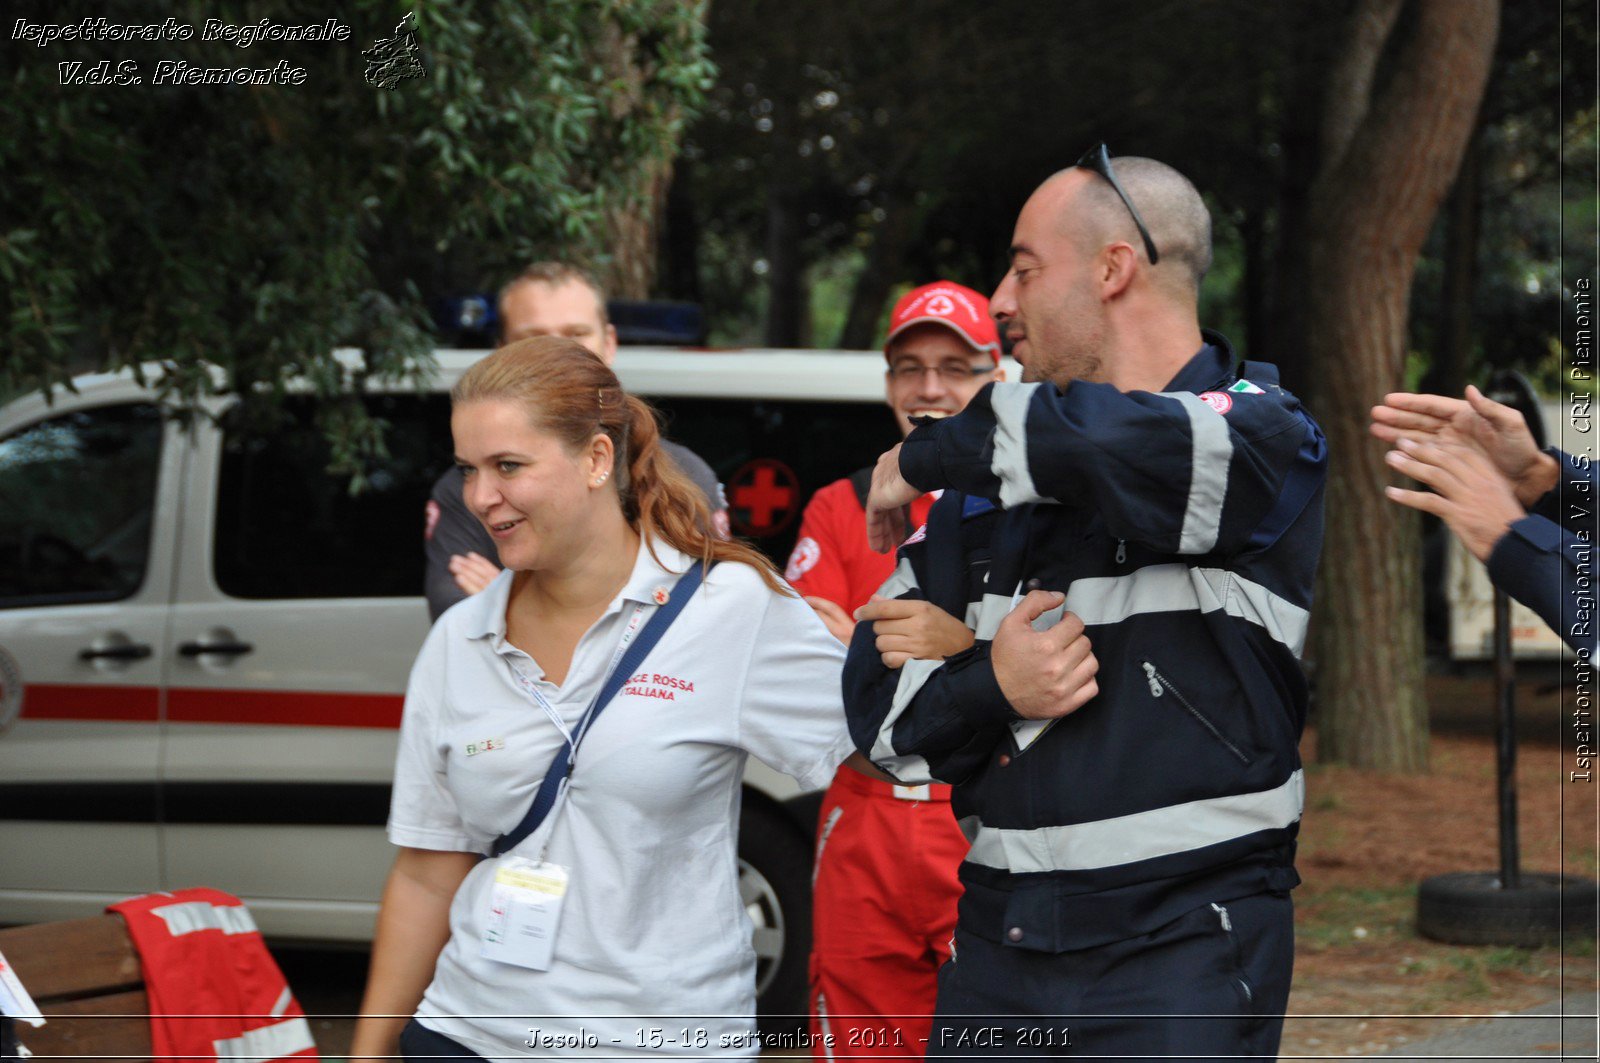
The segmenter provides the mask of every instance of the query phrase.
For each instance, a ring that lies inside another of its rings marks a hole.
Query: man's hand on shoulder
[[[1044,631],[1033,630],[1033,620],[1064,603],[1066,597],[1060,593],[1035,590],[1027,594],[1000,624],[992,644],[990,656],[995,678],[1004,696],[1018,714],[1029,719],[1051,719],[1065,716],[1079,709],[1099,692],[1096,680],[1098,665],[1081,619],[1068,611],[1057,624]]]
[[[806,595],[803,600],[814,610],[833,636],[848,647],[854,632],[854,623],[844,609],[829,599],[813,595]]]
[[[972,631],[962,622],[932,603],[917,599],[887,599],[876,596],[855,612],[857,621],[872,621],[877,647],[887,668],[898,669],[911,659],[937,660],[962,652],[975,642]]]
[[[903,542],[908,533],[905,508],[923,493],[904,480],[900,473],[899,464],[901,444],[881,455],[874,471],[866,507],[868,543],[877,553],[890,553]]]

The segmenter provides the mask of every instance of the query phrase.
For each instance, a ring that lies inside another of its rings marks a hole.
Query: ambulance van
[[[447,389],[484,352],[442,351],[431,383],[421,388],[371,383],[366,403],[388,423],[388,456],[370,470],[364,491],[328,474],[329,449],[312,424],[312,397],[295,393],[269,423],[246,423],[230,401],[209,402],[204,416],[179,417],[126,373],[78,378],[75,390],[23,397],[0,409],[0,924],[89,916],[126,895],[200,884],[241,895],[268,936],[303,941],[366,942],[393,851],[383,836],[404,686],[429,622],[422,595],[424,511],[430,485],[451,460]],[[883,398],[883,357],[876,352],[709,352],[624,347],[615,366],[625,386],[662,408],[670,437],[706,457],[725,484],[734,528],[782,563],[793,542],[800,509],[815,489],[864,465],[898,440]],[[803,1012],[815,796],[753,759],[746,766],[740,841],[741,887],[753,924],[763,1011]]]

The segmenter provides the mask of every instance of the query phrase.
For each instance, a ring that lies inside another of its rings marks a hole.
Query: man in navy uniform
[[[869,533],[880,550],[899,540],[901,506],[922,491],[945,489],[922,537],[902,550],[903,595],[914,596],[964,559],[936,560],[962,533],[973,503],[998,505],[986,582],[964,608],[977,640],[968,652],[888,670],[862,624],[845,667],[845,696],[858,748],[901,782],[947,781],[969,840],[954,958],[942,971],[930,1054],[1270,1057],[1276,1053],[1292,968],[1293,850],[1304,797],[1298,746],[1308,697],[1300,665],[1321,538],[1326,455],[1321,431],[1265,363],[1237,363],[1227,340],[1197,324],[1198,289],[1211,258],[1209,213],[1190,181],[1153,159],[1110,159],[1103,146],[1045,182],[1025,204],[1015,228],[1010,268],[990,304],[1024,371],[1024,383],[989,385],[960,414],[919,428],[880,461],[868,506]]]

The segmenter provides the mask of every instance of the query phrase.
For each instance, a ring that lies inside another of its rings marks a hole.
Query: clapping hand
[[[1465,400],[1430,394],[1392,393],[1385,396],[1384,403],[1372,408],[1370,430],[1380,440],[1396,445],[1407,438],[1413,442],[1476,446],[1511,484],[1516,500],[1525,510],[1555,486],[1560,474],[1557,460],[1539,449],[1520,412],[1487,397],[1475,387],[1467,386]]]

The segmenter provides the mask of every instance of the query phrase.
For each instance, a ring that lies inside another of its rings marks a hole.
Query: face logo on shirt
[[[469,757],[482,753],[504,749],[506,742],[503,738],[490,738],[484,740],[467,744],[464,748],[465,755]]]
[[[798,540],[791,554],[784,575],[786,580],[792,583],[799,579],[814,567],[820,559],[820,546],[815,540],[808,536]]]
[[[1230,395],[1225,392],[1212,392],[1201,393],[1198,397],[1215,411],[1220,414],[1226,414],[1231,408],[1233,401]]]

